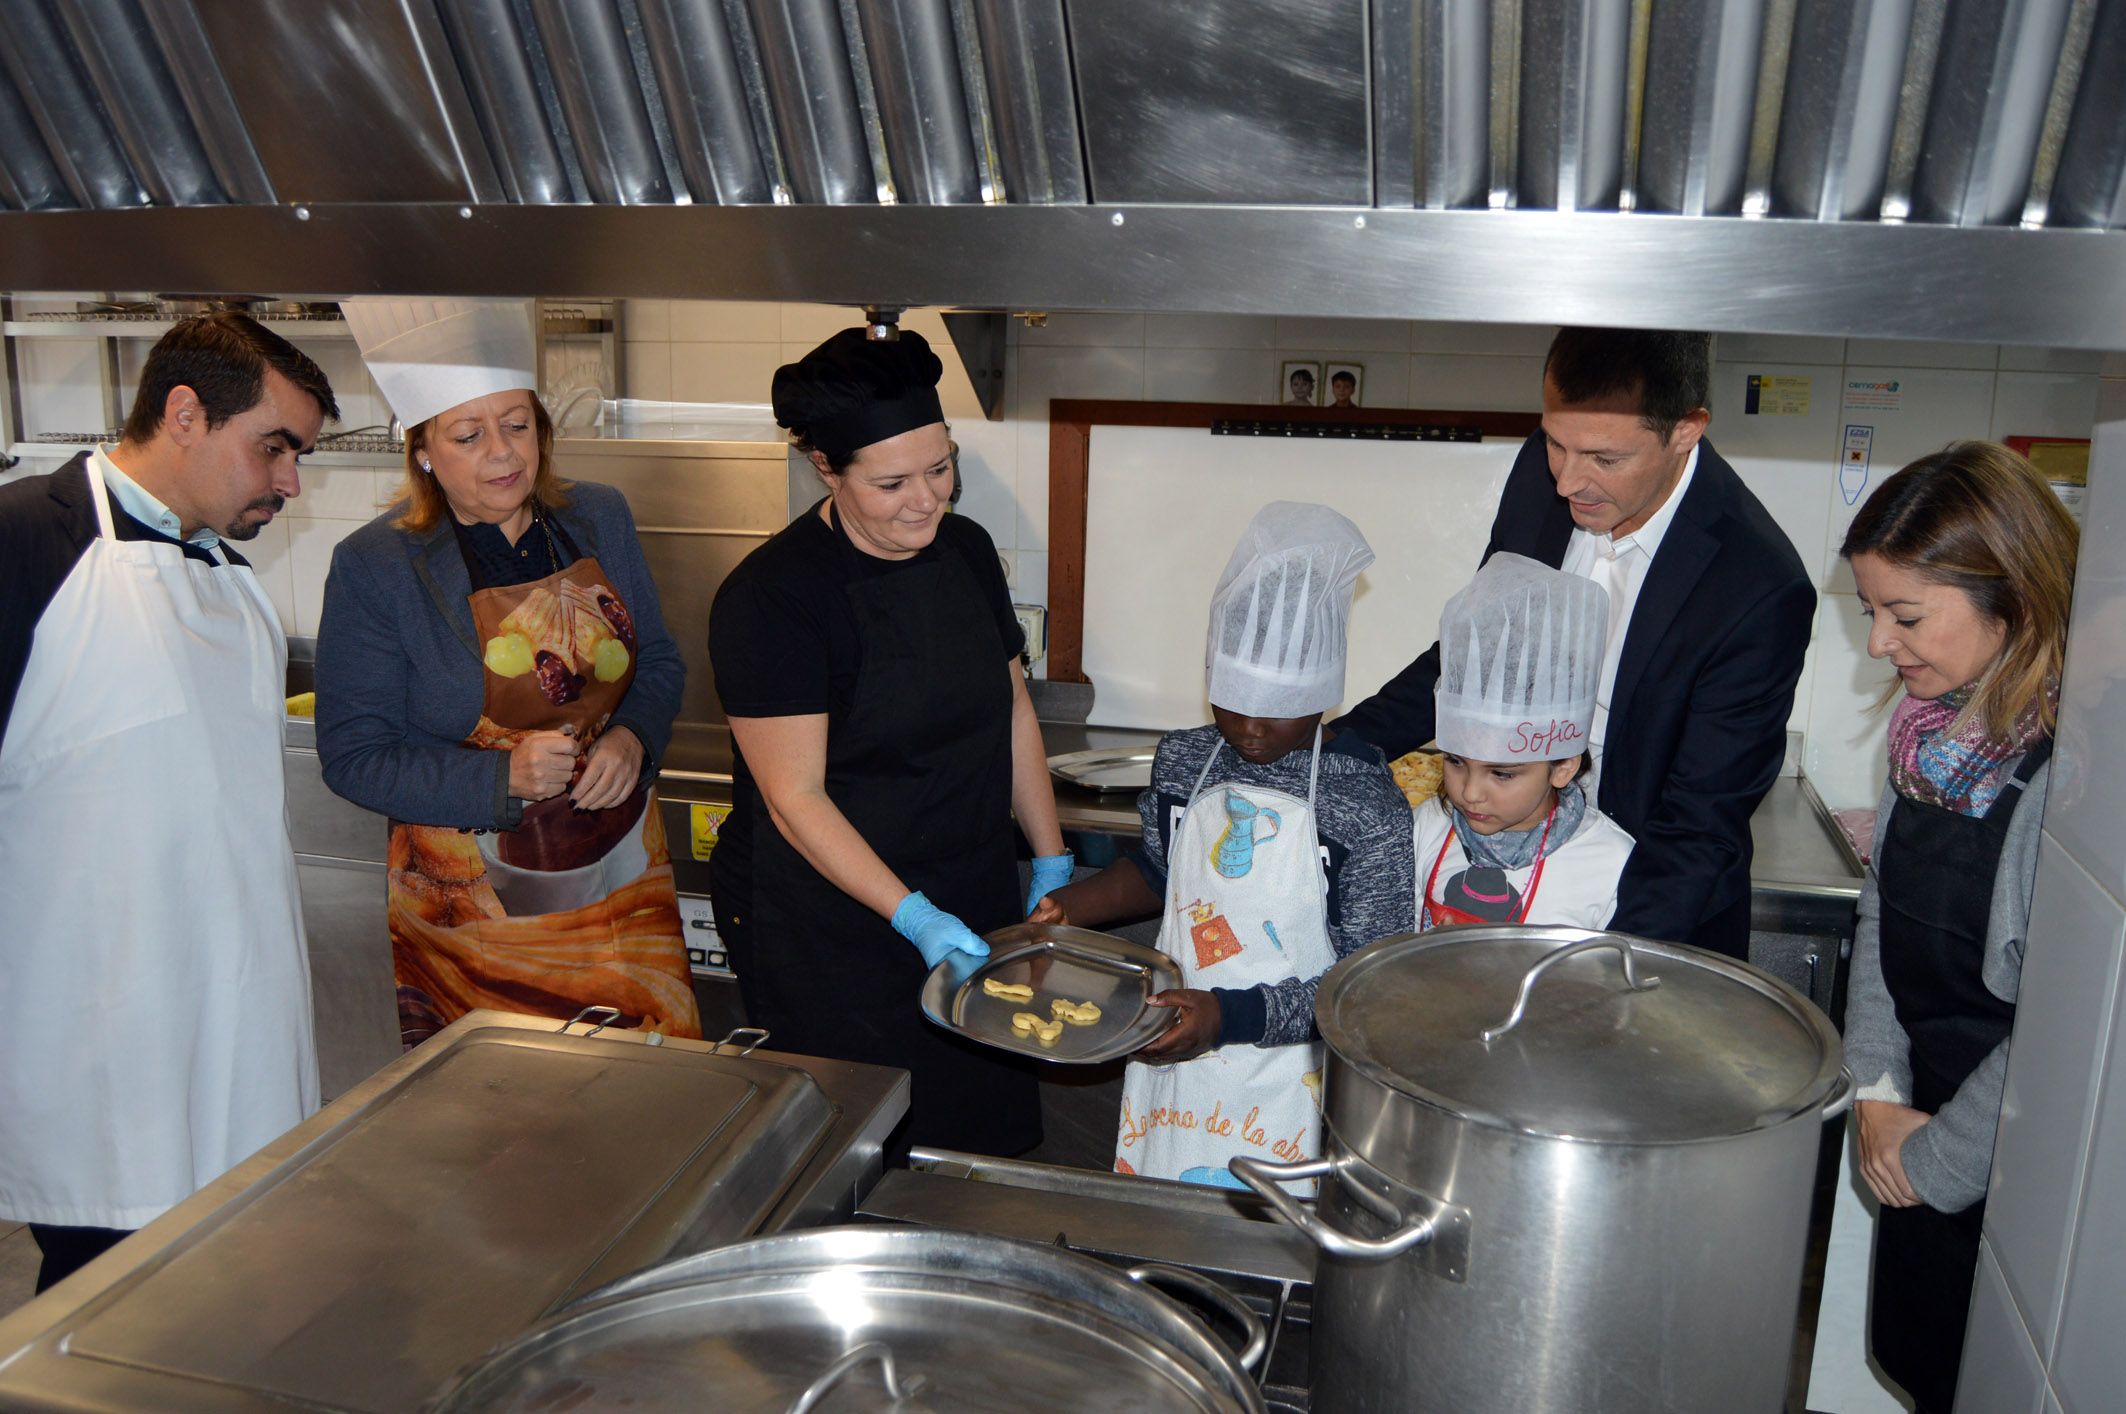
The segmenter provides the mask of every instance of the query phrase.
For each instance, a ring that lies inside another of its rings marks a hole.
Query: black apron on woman
[[[2016,1007],[1986,989],[1982,971],[1992,896],[2007,831],[2031,777],[2052,755],[2049,737],[2027,751],[2012,780],[1982,818],[1899,797],[1894,806],[1877,871],[1881,965],[1884,981],[1910,1045],[1913,1107],[1932,1115],[1951,1099],[1967,1077],[2011,1033]],[[1925,1206],[1881,1209],[1876,1232],[1870,1326],[1872,1352],[1885,1371],[1914,1398],[1921,1414],[1950,1410],[1954,1400],[1985,1206],[1983,1199],[1962,1212],[1946,1214]]]
[[[977,582],[959,556],[948,551],[845,586],[861,647],[861,665],[848,714],[829,722],[824,788],[855,830],[901,880],[981,935],[1022,918],[1011,810],[1011,696],[1005,643]],[[783,838],[754,789],[739,808],[752,808],[750,889],[718,890],[717,911],[750,1022],[770,1031],[769,1048],[910,1070],[913,1090],[908,1143],[1008,1156],[1031,1149],[1041,1137],[1038,1090],[1029,1064],[949,1034],[923,1018],[918,994],[929,969],[914,946],[877,915],[826,880]],[[830,522],[843,553],[858,555],[836,518]]]

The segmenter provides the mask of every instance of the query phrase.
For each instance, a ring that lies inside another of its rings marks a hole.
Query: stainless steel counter
[[[460,1364],[591,1286],[657,1261],[752,1235],[845,1220],[881,1175],[884,1142],[909,1105],[906,1072],[767,1052],[741,1057],[710,1045],[621,1031],[559,1037],[553,1020],[477,1010],[377,1074],[55,1288],[0,1321],[0,1408],[74,1411],[154,1408],[395,1410],[414,1406]]]

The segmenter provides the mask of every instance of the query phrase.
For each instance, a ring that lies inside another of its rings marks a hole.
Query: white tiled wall
[[[1793,539],[1824,591],[1815,641],[1792,723],[1808,736],[1808,770],[1832,805],[1871,804],[1882,777],[1882,718],[1868,714],[1886,676],[1865,655],[1857,603],[1835,550],[1855,508],[1840,491],[1836,463],[1848,420],[1874,426],[1870,487],[1908,460],[1961,436],[2088,435],[2107,367],[2100,356],[2067,351],[1780,336],[1725,335],[1718,340],[1712,438]],[[986,422],[935,311],[913,311],[906,319],[939,347],[947,370],[942,396],[963,450],[964,511],[988,528],[1006,558],[1015,595],[1039,603],[1047,597],[1049,401],[1058,397],[1273,402],[1280,363],[1297,358],[1362,364],[1365,405],[1536,411],[1549,328],[1195,314],[1055,314],[1040,328],[1012,321],[1003,418]],[[766,402],[773,370],[854,320],[842,307],[736,302],[626,301],[626,396],[656,400]],[[329,548],[373,513],[376,497],[395,483],[396,473],[312,467],[304,495],[253,548],[291,632],[312,633]],[[25,340],[22,373],[31,429],[95,425],[100,419],[95,345],[88,340]],[[386,413],[349,340],[305,342],[333,379],[350,427],[385,421]],[[1751,372],[1811,380],[1806,414],[1745,416],[1742,391]],[[1840,397],[1847,381],[1897,381],[1898,408],[1848,416]],[[1155,553],[1159,527],[1145,527],[1145,553]]]
[[[2097,433],[2045,831],[1985,1227],[1980,1296],[1973,1308],[1959,1409],[2028,1408],[2039,1394],[2047,1410],[2092,1411],[2117,1408],[2126,1382],[2126,1266],[2118,1260],[2126,1237],[2126,974],[2126,832],[2118,827],[2126,790],[2111,747],[2126,724],[2126,421],[2109,421]],[[2094,392],[2110,418],[2126,414],[2126,389],[2107,379]]]

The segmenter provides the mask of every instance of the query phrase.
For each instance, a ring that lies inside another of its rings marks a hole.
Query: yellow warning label
[[[1775,416],[1806,416],[1809,412],[1811,397],[1811,378],[1806,376],[1749,374],[1746,381],[1744,415]]]
[[[692,857],[699,862],[709,861],[718,840],[722,825],[730,813],[732,807],[728,805],[695,803],[689,806]]]

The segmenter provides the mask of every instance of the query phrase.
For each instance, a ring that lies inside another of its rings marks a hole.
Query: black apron
[[[2011,1032],[2016,1008],[1987,990],[1982,974],[1987,924],[2005,836],[2031,777],[2052,755],[2049,737],[2027,751],[2012,780],[1982,818],[1899,797],[1893,808],[1877,871],[1880,954],[1884,982],[1909,1041],[1914,1108],[1933,1115]],[[1926,1206],[1881,1209],[1876,1232],[1870,1323],[1873,1355],[1924,1411],[1949,1411],[1954,1400],[1985,1205],[1983,1199],[1961,1213],[1945,1214]]]
[[[946,551],[884,574],[861,577],[846,586],[863,658],[847,716],[829,722],[825,791],[864,840],[903,882],[981,934],[1022,919],[1011,812],[1011,696],[1005,644],[978,583],[957,554]],[[1007,1156],[1023,1153],[1041,1140],[1040,1102],[1031,1064],[955,1036],[925,1020],[918,997],[928,969],[913,944],[814,870],[776,829],[755,789],[741,808],[753,807],[750,915],[725,928],[727,900],[719,898],[719,916],[749,1020],[771,1032],[769,1048],[906,1069],[912,1074],[913,1097],[907,1143]],[[830,522],[845,554],[858,555],[837,521]]]

